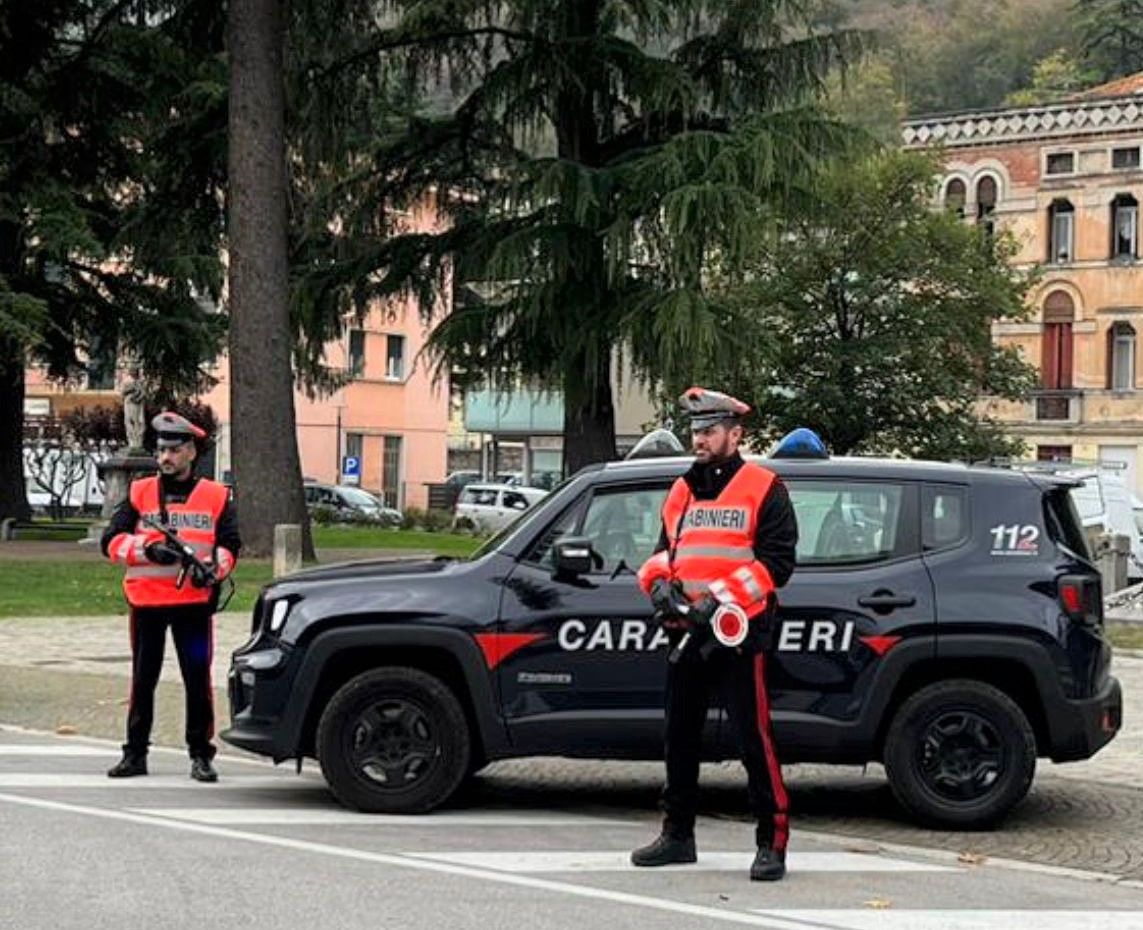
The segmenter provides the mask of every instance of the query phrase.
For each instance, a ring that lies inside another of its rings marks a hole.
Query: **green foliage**
[[[221,289],[219,186],[194,158],[197,132],[181,121],[196,111],[185,90],[203,70],[202,53],[212,47],[221,50],[221,33],[194,19],[212,6],[204,0],[145,4],[146,17],[137,17],[141,5],[90,0],[10,5],[0,17],[0,285],[0,332],[7,344],[24,346],[58,379],[78,375],[96,345],[121,345],[136,355],[149,379],[174,393],[189,394],[207,383],[201,362],[212,354],[224,330],[224,320],[201,307],[198,296],[217,296]]]
[[[889,153],[832,165],[821,173],[817,208],[785,223],[782,236],[758,249],[751,282],[727,286],[721,295],[738,322],[739,349],[695,373],[755,404],[754,424],[770,440],[800,425],[818,430],[835,454],[879,452],[930,458],[970,458],[1018,452],[1020,442],[1004,436],[999,424],[979,417],[976,407],[981,393],[1012,399],[1026,397],[1036,373],[1011,350],[996,346],[990,333],[993,321],[1023,319],[1028,276],[1013,269],[1014,244],[1003,236],[994,241],[979,227],[967,225],[951,214],[931,209],[935,161],[916,154]]]
[[[1098,82],[1099,74],[1086,68],[1078,57],[1066,49],[1058,49],[1036,64],[1029,87],[1010,93],[1005,100],[1006,105],[1020,106],[1056,102]]]
[[[1143,71],[1143,0],[1075,0],[1075,13],[1083,43],[1086,60],[1100,80],[1105,81]]]

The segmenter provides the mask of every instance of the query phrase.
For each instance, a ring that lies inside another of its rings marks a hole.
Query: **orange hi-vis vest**
[[[182,568],[180,564],[162,565],[147,561],[145,549],[148,544],[163,541],[160,533],[141,524],[142,517],[150,516],[158,521],[160,510],[159,477],[153,476],[132,482],[129,493],[131,504],[141,517],[134,534],[122,533],[113,538],[108,548],[109,559],[127,565],[123,586],[128,603],[136,607],[189,605],[208,603],[212,596],[212,588],[196,588],[187,576],[181,589],[175,585]],[[216,528],[229,496],[227,487],[213,481],[200,478],[184,503],[166,503],[167,525],[195,549],[199,559],[215,559]],[[235,556],[220,547],[216,560],[223,573],[230,572]]]
[[[660,578],[681,582],[685,595],[694,602],[709,594],[724,604],[735,604],[752,616],[765,610],[776,588],[767,567],[756,559],[753,548],[759,513],[776,477],[772,472],[752,463],[744,463],[716,499],[697,501],[683,478],[677,479],[664,502],[662,516],[669,548],[652,556],[639,570],[639,583],[648,594],[654,581]]]

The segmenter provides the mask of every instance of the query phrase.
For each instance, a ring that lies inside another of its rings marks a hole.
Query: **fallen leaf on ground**
[[[864,906],[874,909],[890,909],[893,905],[892,900],[880,898],[875,898],[863,902]]]
[[[987,856],[969,851],[966,851],[959,854],[957,858],[958,862],[969,864],[980,864],[986,861]]]
[[[55,733],[58,735],[74,735],[77,733],[77,729],[73,726],[69,724],[61,724],[57,726]]]

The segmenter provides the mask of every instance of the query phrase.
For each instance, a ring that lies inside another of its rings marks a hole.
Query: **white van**
[[[1059,470],[1082,480],[1083,484],[1070,493],[1090,543],[1102,534],[1127,535],[1131,540],[1131,551],[1134,558],[1128,560],[1128,579],[1131,584],[1143,580],[1143,539],[1136,517],[1136,505],[1138,500],[1127,487],[1122,473],[1103,467]]]

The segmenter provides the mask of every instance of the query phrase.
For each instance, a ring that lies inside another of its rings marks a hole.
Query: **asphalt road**
[[[222,781],[202,786],[188,779],[185,756],[175,751],[153,750],[151,776],[126,782],[107,779],[102,772],[119,754],[112,743],[0,728],[0,928],[179,928],[263,926],[457,928],[683,928],[738,924],[785,930],[985,930],[1033,926],[1038,930],[1143,930],[1143,882],[1110,882],[1063,869],[968,857],[803,830],[793,833],[788,880],[774,885],[749,883],[750,825],[713,816],[699,821],[699,863],[662,870],[637,870],[627,865],[627,852],[656,833],[655,813],[601,793],[512,795],[492,781],[446,811],[420,818],[357,815],[336,806],[318,776],[236,758],[221,759]]]

